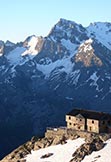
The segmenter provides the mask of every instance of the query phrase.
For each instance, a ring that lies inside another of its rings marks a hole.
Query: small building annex
[[[99,133],[111,133],[111,114],[100,112],[90,110],[78,109],[74,109],[66,115],[67,128],[69,128],[81,131],[85,131]]]

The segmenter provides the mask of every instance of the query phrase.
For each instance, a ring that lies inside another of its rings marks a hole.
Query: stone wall
[[[78,137],[84,138],[87,139],[91,137],[93,135],[97,135],[101,137],[104,141],[110,138],[111,136],[111,134],[104,133],[100,134],[90,132],[84,131],[80,131],[72,129],[68,129],[67,127],[60,127],[58,128],[47,128],[47,132],[46,130],[45,137],[48,138],[53,138],[57,137],[60,138],[64,136],[65,137],[67,138],[65,139],[74,139]]]
[[[46,138],[52,138],[53,136],[53,138],[57,136],[62,136],[67,134],[67,128],[65,127],[62,127],[58,128],[47,128],[45,135]]]
[[[46,134],[45,132],[45,136],[46,138],[50,138],[54,137],[52,138],[59,136],[60,137],[64,136],[68,139],[72,139],[77,138],[77,136],[81,137],[82,138],[87,138],[85,137],[91,134],[89,131],[89,133],[84,131],[79,131],[72,129],[66,128],[68,127],[63,128],[59,127],[61,128],[55,128],[47,129]]]

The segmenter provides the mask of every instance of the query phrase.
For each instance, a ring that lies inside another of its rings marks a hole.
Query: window
[[[69,117],[69,121],[71,119],[70,115]]]
[[[102,121],[102,124],[105,124],[105,121]]]
[[[75,126],[77,124],[72,124]]]
[[[111,121],[109,119],[108,122],[109,126],[111,123]]]
[[[72,125],[70,122],[69,125]]]
[[[92,119],[92,124],[94,124],[94,121]]]
[[[79,120],[82,121],[82,119]]]
[[[80,129],[80,126],[77,128]]]

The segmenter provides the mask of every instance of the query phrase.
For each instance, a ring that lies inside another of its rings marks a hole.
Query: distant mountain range
[[[64,121],[65,114],[75,106],[89,109],[93,109],[102,111],[111,112],[110,106],[111,104],[111,23],[103,22],[92,23],[86,28],[81,25],[69,20],[61,19],[51,30],[47,37],[30,36],[23,42],[15,44],[9,41],[6,42],[0,41],[0,130],[2,130],[0,134],[0,156],[2,157],[16,147],[23,143],[34,134],[41,135],[47,126],[54,126],[65,125],[65,119]]]

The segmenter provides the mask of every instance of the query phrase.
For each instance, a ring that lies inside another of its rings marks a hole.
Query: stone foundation
[[[74,139],[78,137],[84,138],[87,139],[91,137],[92,136],[96,136],[94,135],[99,136],[105,141],[111,137],[111,134],[104,133],[100,134],[90,132],[84,131],[79,131],[72,129],[70,129],[66,127],[60,127],[58,128],[47,128],[45,135],[46,138],[53,138],[58,137],[60,138],[64,136],[65,137],[67,138],[65,139]]]

